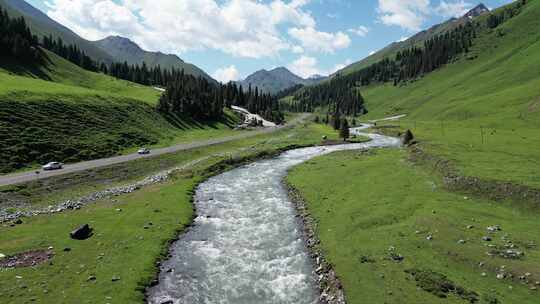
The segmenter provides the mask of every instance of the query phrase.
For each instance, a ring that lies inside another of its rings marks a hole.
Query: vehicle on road
[[[137,153],[141,155],[150,154],[150,150],[147,148],[142,148],[138,150]]]
[[[63,164],[59,162],[50,162],[43,166],[42,167],[43,170],[58,170],[63,168]]]

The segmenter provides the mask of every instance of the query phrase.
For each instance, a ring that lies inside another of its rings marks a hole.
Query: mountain
[[[40,37],[51,35],[62,38],[65,43],[78,45],[86,54],[96,60],[109,63],[113,62],[113,58],[104,51],[94,45],[89,41],[82,38],[68,28],[53,20],[45,14],[23,0],[0,0],[0,6],[7,10],[10,16],[15,17],[24,17],[32,32]]]
[[[426,30],[418,32],[418,33],[408,38],[401,41],[391,43],[391,44],[369,56],[359,61],[352,64],[337,72],[333,75],[342,74],[347,74],[366,67],[383,59],[394,55],[398,52],[411,47],[416,46],[420,47],[423,46],[424,42],[436,36],[453,29],[468,22],[472,18],[476,18],[491,11],[483,4],[479,4],[460,18],[453,18],[439,24],[437,24]]]
[[[246,89],[250,84],[252,88],[257,87],[264,92],[271,93],[273,94],[300,84],[303,85],[312,85],[326,78],[320,75],[316,75],[306,79],[299,77],[284,67],[279,67],[269,71],[262,69],[250,75],[244,80],[239,82]]]
[[[488,13],[491,11],[482,3],[472,9],[467,12],[463,17],[464,18],[474,18],[486,13]]]
[[[32,32],[40,37],[51,35],[54,37],[59,37],[66,43],[71,44],[75,44],[94,60],[110,63],[115,61],[122,62],[126,61],[131,64],[140,64],[144,61],[150,66],[160,65],[162,67],[170,68],[172,67],[184,69],[187,74],[191,74],[195,76],[202,76],[210,80],[215,81],[203,71],[192,64],[186,63],[174,55],[168,55],[157,52],[148,52],[143,50],[129,39],[120,37],[108,37],[102,40],[96,41],[89,41],[79,36],[68,28],[55,21],[38,9],[29,4],[23,0],[0,0],[0,6],[4,7],[8,12],[10,16],[15,17],[23,16]]]
[[[210,80],[214,81],[208,74],[194,65],[185,62],[176,55],[166,54],[159,52],[152,52],[146,51],[141,48],[134,42],[127,38],[116,36],[110,36],[104,39],[92,42],[93,45],[104,51],[116,61],[121,62],[127,61],[130,64],[141,64],[144,62],[150,67],[160,66],[163,68],[171,68],[184,69],[185,73],[197,76],[201,76]]]

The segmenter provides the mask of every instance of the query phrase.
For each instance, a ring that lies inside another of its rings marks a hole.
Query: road
[[[261,130],[225,137],[175,145],[169,147],[152,150],[150,154],[146,155],[132,154],[117,156],[65,165],[63,169],[54,171],[46,171],[40,170],[40,174],[36,174],[34,171],[30,171],[10,174],[0,176],[0,186],[4,186],[28,182],[71,173],[122,163],[144,158],[151,158],[161,155],[208,146],[224,143],[236,140],[243,139],[263,134],[271,133],[294,125],[306,119],[310,115],[304,112],[286,125],[263,129]]]

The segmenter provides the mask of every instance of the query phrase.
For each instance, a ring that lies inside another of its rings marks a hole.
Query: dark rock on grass
[[[415,280],[418,286],[423,290],[441,298],[446,298],[451,293],[471,303],[475,303],[479,301],[478,295],[476,292],[467,290],[464,288],[455,284],[444,275],[430,270],[411,269],[404,271],[411,275]]]
[[[407,130],[404,134],[402,139],[402,143],[405,145],[409,145],[413,143],[414,139],[414,136],[410,130]]]
[[[67,247],[62,250],[65,252],[70,252],[71,250],[71,248]]]
[[[113,276],[111,280],[113,282],[119,281],[122,279],[118,276]]]
[[[360,263],[375,263],[375,260],[372,258],[368,256],[362,255],[359,259]]]
[[[402,262],[404,260],[404,256],[403,256],[400,254],[394,253],[396,252],[391,252],[390,255],[390,259],[397,262]]]
[[[78,240],[83,240],[87,239],[92,236],[93,232],[92,234],[93,229],[87,224],[85,224],[74,230],[70,233],[70,237],[73,239]]]
[[[92,275],[93,276],[89,276],[87,279],[87,281],[95,281],[96,279],[96,277]]]
[[[13,255],[0,259],[0,268],[14,268],[29,267],[44,263],[51,259],[53,255],[53,252],[49,250],[35,250],[33,251],[29,251]]]

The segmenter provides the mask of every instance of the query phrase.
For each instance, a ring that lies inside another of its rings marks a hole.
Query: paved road
[[[270,133],[292,126],[306,119],[310,114],[301,114],[285,126],[272,127],[257,131],[249,132],[231,136],[188,143],[175,145],[169,147],[152,150],[151,154],[145,155],[131,154],[106,158],[65,165],[62,170],[50,171],[44,171],[40,170],[41,174],[36,174],[34,171],[17,173],[0,176],[0,186],[4,186],[33,181],[66,174],[117,164],[132,161],[138,159],[155,157],[160,155],[214,145],[241,139],[252,137],[258,135]]]

